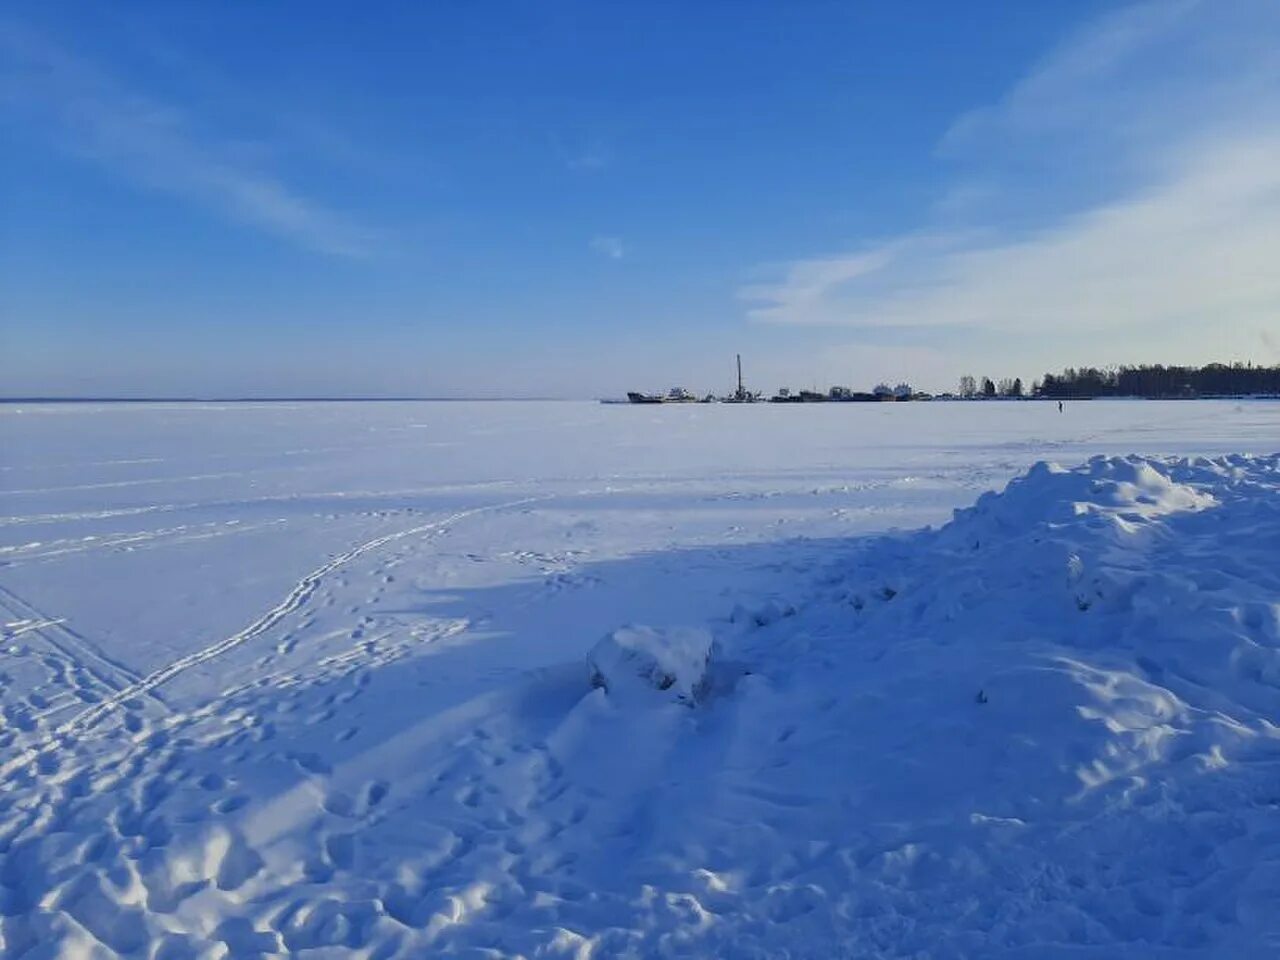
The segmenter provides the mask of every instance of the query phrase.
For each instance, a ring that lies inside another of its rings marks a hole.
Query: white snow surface
[[[661,631],[647,626],[630,625],[614,631],[599,641],[588,653],[587,662],[592,686],[604,689],[616,700],[633,690],[665,692],[677,701],[693,704],[706,692],[714,640],[709,630],[682,626]]]
[[[1008,403],[632,408],[573,403],[0,405],[0,957],[799,957],[1280,957],[1280,403],[1256,402]]]

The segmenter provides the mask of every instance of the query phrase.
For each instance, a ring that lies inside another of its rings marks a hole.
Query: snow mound
[[[1197,468],[1188,461],[1163,461],[1141,457],[1096,457],[1075,470],[1045,461],[1036,462],[1024,475],[1011,481],[1004,491],[984,493],[973,507],[955,511],[955,520],[958,527],[988,526],[1005,530],[1026,530],[1036,525],[1069,523],[1081,516],[1151,519],[1176,512],[1207,509],[1216,503],[1214,496],[1200,485],[1222,480],[1225,466],[1206,461]]]
[[[589,653],[587,659],[592,685],[612,694],[622,694],[638,688],[666,692],[678,702],[695,703],[705,691],[714,642],[710,632],[700,628],[678,627],[662,630],[644,626],[627,626],[612,632],[597,643]]]

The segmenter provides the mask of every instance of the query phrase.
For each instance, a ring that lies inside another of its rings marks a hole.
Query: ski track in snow
[[[28,746],[20,755],[0,764],[0,779],[10,776],[15,770],[31,764],[65,738],[83,736],[105,716],[127,702],[152,691],[190,669],[213,660],[267,632],[283,619],[303,606],[326,576],[362,556],[398,540],[444,530],[467,518],[504,509],[509,509],[549,499],[545,497],[530,497],[458,512],[445,518],[391,533],[367,541],[333,558],[303,577],[283,600],[244,629],[220,641],[170,663],[113,691],[99,702],[58,727],[42,742]],[[0,600],[12,595],[3,591]]]
[[[78,667],[84,668],[104,687],[117,691],[139,680],[137,674],[124,665],[110,658],[96,646],[66,625],[63,619],[51,617],[37,609],[10,590],[0,584],[0,609],[28,624],[20,633],[33,632]],[[5,629],[5,638],[18,635]]]
[[[0,613],[5,621],[0,631],[5,656],[0,673],[0,747],[13,756],[23,756],[31,745],[50,735],[59,715],[105,701],[140,680],[136,672],[106,655],[100,648],[69,626],[63,618],[49,616],[7,588],[0,586]],[[145,704],[154,712],[166,712],[164,701],[152,693]]]

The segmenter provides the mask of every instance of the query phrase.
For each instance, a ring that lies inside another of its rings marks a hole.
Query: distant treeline
[[[1213,363],[1200,367],[1145,365],[1100,369],[1094,368],[1066,369],[1060,374],[1046,374],[1035,390],[1036,395],[1055,398],[1118,396],[1123,397],[1168,398],[1269,394],[1280,395],[1280,366],[1266,367],[1243,363],[1227,364]]]
[[[986,377],[979,379],[967,375],[960,378],[958,395],[965,398],[1020,398],[1027,396],[1059,399],[1105,397],[1176,398],[1255,395],[1280,396],[1280,365],[1268,367],[1244,363],[1225,364],[1213,363],[1200,367],[1146,365],[1105,368],[1068,368],[1059,374],[1047,374],[1025,391],[1021,379],[1002,379],[998,383]]]

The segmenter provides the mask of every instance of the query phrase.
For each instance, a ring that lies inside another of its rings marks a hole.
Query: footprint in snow
[[[306,773],[317,775],[326,775],[332,772],[331,766],[318,754],[309,752],[310,753],[295,753],[288,756],[294,763]]]

